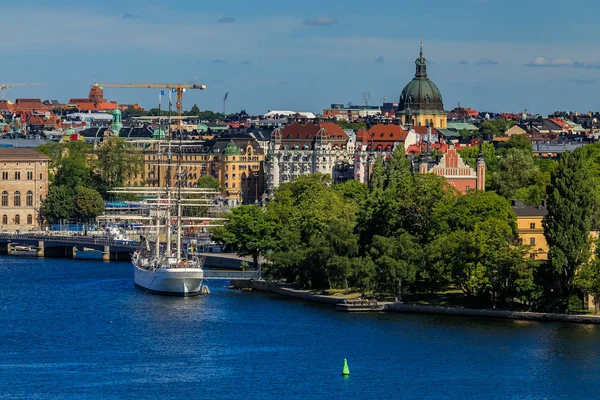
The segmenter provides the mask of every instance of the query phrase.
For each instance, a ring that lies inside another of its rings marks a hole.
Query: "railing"
[[[222,279],[226,280],[233,279],[260,279],[260,271],[220,271],[204,270],[204,279]]]
[[[137,246],[137,241],[133,240],[126,241],[124,240],[116,240],[111,238],[101,237],[87,237],[64,235],[51,235],[47,234],[41,235],[34,235],[14,234],[0,233],[0,239],[15,241],[21,240],[32,241],[59,242],[66,242],[70,244],[93,245],[108,245],[133,248]]]

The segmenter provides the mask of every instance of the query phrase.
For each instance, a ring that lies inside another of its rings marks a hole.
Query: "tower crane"
[[[147,88],[168,89],[176,92],[176,99],[177,97],[176,107],[178,111],[178,114],[181,118],[183,109],[182,101],[183,103],[183,93],[188,89],[206,90],[206,85],[190,84],[172,83],[142,83],[126,84],[96,83],[93,85],[97,85],[103,87],[126,88]]]
[[[14,87],[33,86],[43,86],[43,84],[37,83],[11,83],[9,84],[0,84],[1,96],[2,100],[6,99],[5,98],[5,89],[10,89]]]

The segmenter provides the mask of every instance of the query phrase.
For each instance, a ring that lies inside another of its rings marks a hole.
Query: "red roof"
[[[404,142],[408,134],[408,131],[403,130],[401,126],[392,124],[378,124],[373,126],[367,131],[363,129],[358,131],[356,141],[365,144],[372,142],[374,143],[387,142]]]
[[[95,103],[87,102],[85,103],[78,103],[77,105],[79,109],[79,110],[83,110],[88,111],[88,110],[95,111],[101,111],[114,110],[118,107],[116,103],[109,102]]]

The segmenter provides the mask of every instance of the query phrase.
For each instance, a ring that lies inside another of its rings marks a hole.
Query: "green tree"
[[[350,202],[359,205],[366,199],[368,192],[368,187],[364,184],[357,180],[349,180],[341,184],[335,185],[333,188],[335,192],[341,195],[346,202]]]
[[[595,315],[598,315],[600,304],[600,259],[596,258],[586,263],[582,264],[574,278],[574,285],[583,291],[584,293],[592,295],[594,298],[594,311]]]
[[[102,196],[94,189],[93,189],[80,186],[76,188],[74,200],[75,200],[75,212],[78,218],[89,220],[96,217],[104,212],[105,206]]]
[[[381,292],[395,293],[398,299],[401,300],[402,292],[402,284],[413,283],[421,263],[421,249],[414,237],[407,233],[403,233],[396,237],[391,237],[375,236],[369,250],[369,255],[376,267],[376,277],[378,288]]]
[[[244,205],[233,209],[225,216],[229,219],[224,223],[224,229],[216,231],[212,238],[219,242],[227,244],[236,247],[238,256],[252,256],[255,267],[259,267],[259,257],[267,251],[271,249],[273,244],[273,225],[268,219],[265,212],[258,206],[254,205]]]
[[[213,189],[217,191],[217,192],[221,192],[223,189],[221,186],[219,179],[216,178],[210,175],[202,175],[198,180],[198,188]]]
[[[362,121],[356,122],[340,121],[336,121],[336,124],[340,126],[343,129],[345,129],[357,131],[361,129],[368,129],[367,123]]]
[[[143,164],[143,156],[135,150],[130,143],[119,137],[111,137],[105,139],[100,145],[96,152],[98,169],[102,178],[110,188],[123,186],[126,181],[132,179],[142,172]]]
[[[188,115],[192,116],[196,116],[200,115],[201,112],[199,108],[195,103],[191,108]]]
[[[559,291],[563,295],[570,294],[572,290],[573,279],[577,270],[590,259],[590,231],[592,227],[592,218],[597,210],[597,187],[584,158],[585,154],[583,151],[563,152],[556,170],[552,173],[550,185],[548,187],[548,214],[544,221],[544,231],[549,248],[549,261],[555,276]]]
[[[518,134],[516,135],[512,135],[509,139],[504,145],[504,149],[508,150],[514,148],[522,150],[531,154],[533,150],[533,146],[529,138],[526,134]]]
[[[58,223],[62,220],[69,220],[74,211],[74,193],[71,187],[63,186],[58,186],[52,185],[49,190],[49,194],[44,201],[42,207],[42,214],[47,221],[51,223]]]
[[[486,166],[486,185],[490,184],[492,176],[498,170],[498,155],[493,145],[493,144],[483,142],[482,149]],[[480,153],[479,146],[473,146],[458,150],[458,152],[465,162],[473,168],[476,169],[476,163]]]
[[[542,194],[545,190],[545,185],[544,176],[536,165],[530,152],[528,152],[516,147],[511,147],[506,152],[504,156],[500,158],[497,171],[492,178],[492,188],[496,190],[498,194],[510,200],[514,198],[518,190],[524,188],[528,188],[531,186],[538,186],[538,193]]]

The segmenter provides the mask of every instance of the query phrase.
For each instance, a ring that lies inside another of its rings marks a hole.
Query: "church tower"
[[[437,86],[428,78],[427,71],[427,63],[426,59],[423,55],[423,46],[421,40],[420,53],[415,62],[416,70],[414,78],[405,86],[401,93],[399,103],[397,115],[410,115],[415,125],[420,126],[424,126],[428,123],[438,128],[445,129],[447,126],[447,116],[444,110],[441,93]],[[404,120],[405,124],[409,121]]]
[[[480,153],[476,163],[476,172],[477,180],[476,182],[477,190],[485,191],[485,178],[486,168],[485,157],[484,159],[481,143],[480,144]]]

